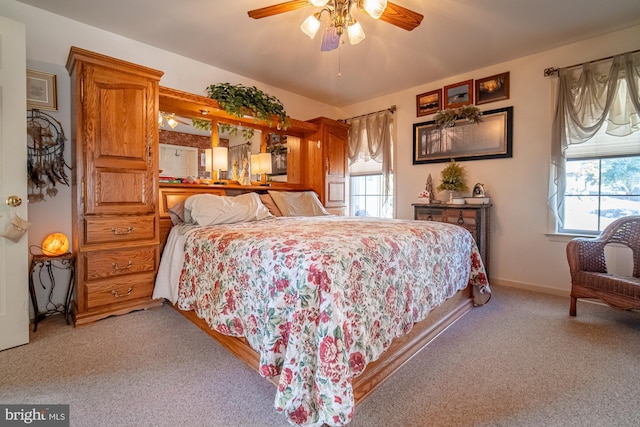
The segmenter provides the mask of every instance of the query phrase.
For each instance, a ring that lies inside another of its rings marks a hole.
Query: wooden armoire
[[[73,248],[77,261],[73,308],[74,324],[79,325],[92,322],[109,316],[161,305],[161,301],[151,300],[159,260],[158,197],[158,85],[162,72],[77,48],[72,46],[66,66],[71,78],[72,120],[71,142],[72,148]]]
[[[318,193],[320,200],[330,213],[338,215],[347,215],[348,155],[348,135],[349,125],[323,117],[307,121],[318,126],[318,130],[307,139],[306,160],[304,167],[305,185]]]

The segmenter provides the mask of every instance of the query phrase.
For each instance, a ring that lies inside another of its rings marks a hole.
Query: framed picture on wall
[[[432,114],[442,109],[442,89],[438,89],[436,90],[420,94],[416,96],[416,109],[418,117],[426,115]]]
[[[434,120],[413,125],[413,164],[421,164],[443,162],[447,162],[453,159],[457,161],[506,158],[512,157],[513,121],[513,107],[507,107],[483,112],[483,122],[471,123],[464,119],[456,120],[455,125],[443,129],[436,125]]]
[[[462,106],[473,104],[473,80],[469,80],[450,85],[444,86],[444,109],[455,108]]]
[[[476,80],[475,86],[476,96],[476,105],[488,103],[502,100],[509,99],[509,72],[499,74]]]
[[[27,77],[26,81],[27,91],[26,96],[27,104],[27,108],[31,109],[52,110],[57,111],[57,98],[56,75],[38,71],[31,70],[27,70]]]

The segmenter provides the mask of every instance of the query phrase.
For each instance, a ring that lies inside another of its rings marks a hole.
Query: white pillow
[[[330,215],[321,204],[315,192],[311,191],[290,192],[286,191],[267,191],[275,203],[282,213],[283,216],[313,216]]]
[[[212,225],[254,221],[264,219],[272,216],[269,211],[262,203],[257,193],[246,193],[234,197],[205,194],[190,196],[185,203],[185,211],[190,209],[193,222],[200,225]]]

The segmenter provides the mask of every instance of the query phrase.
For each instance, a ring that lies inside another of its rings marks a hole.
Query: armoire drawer
[[[129,274],[155,271],[157,246],[143,246],[143,247],[105,251],[98,251],[85,253],[84,259],[85,265],[85,280],[93,280]]]
[[[87,283],[85,285],[86,306],[89,309],[107,305],[120,303],[126,301],[141,298],[148,298],[152,296],[154,285],[154,274],[140,274],[125,276]]]
[[[155,219],[154,215],[148,216],[129,216],[107,217],[85,217],[85,244],[110,243],[122,241],[153,240],[156,234]]]

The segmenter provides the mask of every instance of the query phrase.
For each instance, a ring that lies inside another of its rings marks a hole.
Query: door
[[[0,16],[0,200],[0,231],[4,231],[14,213],[27,220],[27,202],[26,101],[26,41],[24,24]],[[0,238],[0,350],[28,343],[29,337],[28,252],[28,238],[26,234],[16,243],[4,238]],[[20,206],[14,208],[7,206],[6,199],[11,196],[18,196],[22,201]]]
[[[86,64],[85,69],[83,111],[85,123],[86,171],[96,171],[85,175],[86,185],[86,193],[85,214],[117,214],[125,210],[129,213],[142,214],[155,212],[154,193],[154,179],[152,148],[155,140],[152,132],[157,135],[157,115],[151,110],[149,101],[154,99],[154,83],[145,77],[114,69]]]
[[[325,189],[325,207],[342,207],[347,205],[346,195],[347,157],[347,139],[346,132],[340,132],[329,127],[326,132],[325,147],[326,152]]]

